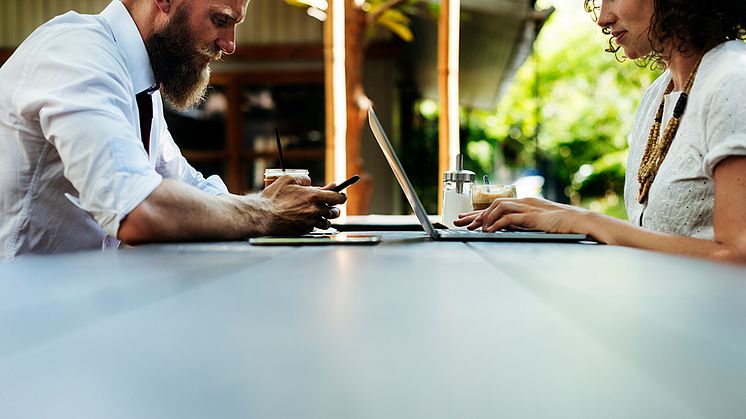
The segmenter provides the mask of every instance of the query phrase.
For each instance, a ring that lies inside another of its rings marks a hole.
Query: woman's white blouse
[[[637,201],[639,186],[637,175],[650,128],[664,92],[671,78],[669,71],[661,75],[646,92],[638,109],[633,129],[629,137],[630,150],[628,155],[625,189],[625,201],[628,217],[632,223],[656,231],[705,239],[714,239],[713,221],[714,189],[713,173],[718,163],[731,156],[746,156],[746,44],[741,41],[728,41],[709,51],[703,58],[693,84],[679,129],[650,189],[647,205],[641,205]],[[679,93],[672,93],[666,98],[664,120],[664,126],[670,118]]]

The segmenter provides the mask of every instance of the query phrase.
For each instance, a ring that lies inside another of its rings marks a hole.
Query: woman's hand
[[[493,201],[490,207],[482,211],[475,211],[459,215],[458,219],[453,222],[457,226],[467,226],[468,229],[472,230],[482,227],[482,231],[492,232],[504,229],[524,229],[539,230],[556,233],[589,233],[582,229],[582,218],[589,212],[583,209],[538,198],[524,198],[520,199],[504,198]]]

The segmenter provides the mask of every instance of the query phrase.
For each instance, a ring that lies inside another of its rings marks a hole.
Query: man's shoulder
[[[52,90],[61,91],[68,88],[70,83],[104,84],[108,86],[122,85],[128,87],[131,83],[125,55],[118,46],[115,38],[105,20],[97,15],[82,15],[71,11],[49,21],[38,28],[20,45],[0,70],[0,82],[12,80],[11,86],[3,92],[17,98],[23,97],[27,106],[40,104],[39,100],[46,100]],[[20,97],[16,94],[21,91],[25,92]],[[59,83],[66,79],[69,83]],[[4,90],[0,88],[0,96]]]
[[[69,12],[52,19],[38,28],[19,46],[13,59],[32,75],[36,70],[69,69],[76,67],[85,68],[94,73],[98,70],[109,72],[114,69],[121,69],[126,72],[126,61],[107,22],[98,15],[87,15]]]
[[[110,48],[117,45],[112,33],[104,19],[97,15],[86,15],[71,11],[54,18],[37,28],[27,39],[23,44],[33,44],[36,51],[77,51],[76,57],[84,54],[87,48],[104,47]]]

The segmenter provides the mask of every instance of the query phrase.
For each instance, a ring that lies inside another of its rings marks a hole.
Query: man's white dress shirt
[[[154,108],[150,139],[150,157],[144,149],[140,136],[139,119],[135,95],[155,85],[148,55],[138,29],[124,5],[118,0],[114,0],[100,15],[85,15],[69,12],[42,25],[23,42],[0,70],[0,259],[8,259],[23,253],[51,253],[104,247],[114,244],[121,220],[137,206],[166,178],[178,179],[214,195],[228,192],[224,184],[216,175],[206,179],[188,164],[171,137],[164,119],[160,92],[153,93]]]
[[[666,71],[649,88],[641,101],[630,137],[630,148],[625,186],[625,202],[630,222],[656,231],[710,240],[714,239],[713,215],[714,205],[714,171],[718,163],[731,156],[746,156],[746,44],[738,40],[723,43],[706,53],[703,58],[693,84],[678,131],[650,189],[647,203],[643,205],[637,202],[639,185],[637,175],[650,128],[664,92],[671,78],[670,72]],[[660,133],[672,115],[674,106],[681,93],[670,93],[665,99],[664,120]],[[740,194],[746,191],[733,191]]]

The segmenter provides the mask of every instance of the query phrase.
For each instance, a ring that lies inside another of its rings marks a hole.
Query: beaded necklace
[[[665,96],[672,92],[674,85],[673,79],[669,82],[657,111],[655,119],[648,136],[646,147],[641,161],[638,173],[639,190],[638,197],[638,202],[642,204],[647,200],[650,187],[656,176],[658,171],[670,148],[672,141],[675,136],[680,124],[680,120],[686,107],[688,96],[690,91],[701,60],[701,56],[699,60],[695,65],[685,84],[684,91],[682,92],[675,105],[672,117],[667,124],[663,136],[659,139],[664,110]]]

